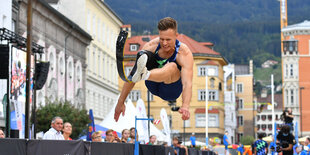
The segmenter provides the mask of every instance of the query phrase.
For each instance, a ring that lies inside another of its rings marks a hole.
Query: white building
[[[236,134],[237,122],[236,109],[236,105],[235,100],[236,102],[235,95],[235,87],[234,89],[235,83],[235,71],[233,63],[228,65],[223,67],[224,69],[224,92],[225,112],[225,130],[228,131],[230,138],[230,139],[233,144],[236,140],[235,136]]]
[[[115,53],[116,49],[116,41],[120,28],[123,24],[122,20],[117,15],[103,0],[47,0],[53,7],[72,20],[92,36],[93,40],[87,49],[86,57],[87,61],[86,84],[86,109],[93,109],[93,112],[96,122],[101,122],[112,108],[113,104],[117,101],[118,92],[118,78]]]

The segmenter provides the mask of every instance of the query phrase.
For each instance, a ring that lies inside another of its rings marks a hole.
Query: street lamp
[[[300,124],[301,138],[302,136],[302,90],[306,88],[303,87],[298,88],[300,89]]]

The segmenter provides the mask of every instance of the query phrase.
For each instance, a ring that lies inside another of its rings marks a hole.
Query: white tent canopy
[[[125,103],[126,107],[125,114],[123,117],[122,113],[119,118],[118,122],[115,122],[114,117],[114,110],[116,106],[117,102],[114,105],[110,112],[105,118],[99,125],[100,125],[106,128],[115,130],[116,131],[121,133],[123,129],[129,129],[133,127],[135,127],[135,116],[137,116],[137,112],[135,107],[131,101],[129,99],[127,103]],[[166,136],[151,123],[150,124],[150,135],[156,135],[158,141],[165,141],[167,140]],[[137,123],[137,129],[139,136],[143,137],[142,135],[148,134],[147,131],[146,132],[140,124],[142,123]],[[143,121],[143,123],[147,123],[147,121]],[[148,142],[148,140],[144,142]]]

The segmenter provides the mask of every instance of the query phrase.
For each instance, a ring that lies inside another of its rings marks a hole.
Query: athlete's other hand
[[[179,113],[182,114],[182,118],[183,120],[187,120],[191,117],[190,116],[189,108],[185,107],[182,106],[179,110]]]
[[[122,113],[123,117],[125,115],[125,111],[126,107],[125,107],[124,103],[123,103],[119,101],[115,108],[115,112],[114,117],[115,121],[117,122],[121,113]]]

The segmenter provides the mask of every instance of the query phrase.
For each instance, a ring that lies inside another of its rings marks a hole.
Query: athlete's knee
[[[178,71],[178,68],[176,63],[172,62],[168,63],[164,66],[170,71],[173,72]]]

